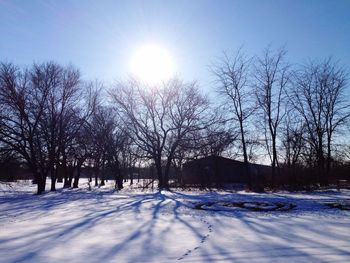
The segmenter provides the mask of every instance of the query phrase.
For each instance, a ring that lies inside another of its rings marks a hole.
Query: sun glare
[[[168,79],[172,77],[173,73],[173,62],[171,57],[167,50],[155,45],[148,45],[138,49],[131,59],[130,63],[131,69],[131,73],[135,76],[141,80],[146,82],[150,84],[155,84]]]

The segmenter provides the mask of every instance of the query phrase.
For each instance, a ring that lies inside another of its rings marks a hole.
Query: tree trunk
[[[276,184],[275,185],[276,173],[277,158],[276,141],[276,136],[274,135],[272,135],[272,168],[271,183],[271,187],[274,188]]]
[[[56,191],[56,187],[55,186],[56,182],[56,178],[55,177],[51,177],[51,187],[50,191]]]
[[[82,164],[78,163],[77,166],[77,172],[75,176],[74,177],[73,188],[78,188],[79,181],[81,173],[81,168]]]
[[[45,191],[46,177],[42,176],[42,174],[39,170],[36,165],[30,165],[30,169],[32,172],[34,178],[33,183],[33,184],[37,184],[37,194],[39,195],[43,193]]]
[[[74,173],[74,167],[75,166],[71,165],[68,170],[68,175],[67,188],[69,188],[73,185],[72,184]]]
[[[157,176],[159,183],[158,188],[160,189],[164,188],[163,174],[162,171],[161,161],[158,157],[155,161],[156,170],[157,174]]]
[[[37,178],[38,178],[38,182],[37,186],[38,186],[37,190],[37,194],[39,195],[45,192],[46,180],[46,176],[42,175],[42,173],[38,173]]]
[[[67,155],[63,154],[63,160],[62,162],[64,178],[64,183],[63,187],[66,188],[70,187],[69,186],[69,176],[68,172],[69,173],[67,165],[67,161],[66,156]]]
[[[133,171],[132,166],[129,166],[129,170],[128,168],[129,172],[130,178],[130,185],[133,185],[133,178],[134,180],[133,175]]]
[[[120,168],[120,164],[118,160],[117,160],[115,164],[115,172],[116,170],[115,177],[116,185],[119,190],[122,189],[123,189],[123,176],[122,172]]]
[[[247,178],[247,187],[250,191],[252,188],[252,180],[249,168],[249,165],[247,152],[245,139],[244,132],[243,123],[244,122],[240,121],[240,125],[241,139],[243,151],[244,162],[245,170],[245,175]]]
[[[56,174],[54,166],[52,165],[50,168],[51,184],[51,191],[56,191],[56,186],[55,188],[56,182]]]
[[[63,182],[63,178],[62,177],[59,173],[60,168],[59,170],[60,165],[58,163],[55,170],[56,183],[57,181],[57,183],[61,183]]]
[[[169,187],[169,175],[171,166],[172,156],[171,156],[167,158],[167,161],[164,174],[164,188],[168,189]]]
[[[123,174],[119,169],[119,172],[117,176],[117,181],[118,189],[123,189]]]
[[[90,169],[89,171],[89,179],[88,180],[90,184],[92,181],[92,174]],[[89,166],[89,168],[90,168],[90,167]]]
[[[95,169],[95,187],[98,186],[98,182],[99,172],[99,168],[98,165]]]
[[[330,174],[331,166],[331,138],[332,137],[328,136],[327,141],[327,153],[326,168],[326,172],[325,176],[326,176],[325,180],[328,186],[328,179]]]
[[[102,162],[102,166],[101,179],[100,186],[104,186],[105,184],[105,161]]]
[[[139,161],[138,169],[138,173],[137,180],[138,184],[140,181],[141,167],[139,166],[141,166]]]
[[[325,161],[323,145],[323,139],[322,135],[319,134],[318,137],[318,146],[317,157],[318,164],[317,162],[319,173],[320,181],[320,185],[322,186],[326,186],[328,185],[328,181],[327,174],[325,170]]]
[[[328,180],[327,175],[325,171],[325,159],[323,155],[323,151],[319,151],[318,164],[318,169],[320,181],[320,185],[323,186],[327,186],[328,184]]]

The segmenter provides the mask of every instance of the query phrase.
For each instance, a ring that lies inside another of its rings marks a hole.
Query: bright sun
[[[131,59],[130,64],[132,74],[139,78],[141,80],[146,82],[150,84],[155,84],[168,79],[172,77],[173,73],[173,62],[171,57],[168,52],[164,49],[156,45],[146,45],[141,48],[135,53]]]

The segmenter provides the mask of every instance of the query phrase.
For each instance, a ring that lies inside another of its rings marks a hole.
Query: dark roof
[[[215,161],[222,162],[230,163],[236,165],[243,165],[244,163],[244,162],[228,158],[220,156],[212,155],[209,156],[197,159],[191,160],[184,164],[185,166],[188,165],[193,164],[197,162]],[[271,166],[259,164],[251,163],[248,164],[252,167],[268,169],[272,167]]]

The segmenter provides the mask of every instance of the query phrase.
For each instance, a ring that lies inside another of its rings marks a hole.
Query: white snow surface
[[[0,183],[0,262],[172,262],[350,262],[350,211],[346,211],[327,207],[325,203],[350,200],[350,190],[332,190],[307,193],[270,193],[258,194],[241,192],[159,191],[145,191],[128,189],[114,192],[111,181],[106,187],[87,189],[85,182],[81,189],[59,189],[55,192],[48,192],[39,196],[35,194],[35,186],[24,181],[9,184]],[[245,209],[229,209],[220,211],[194,210],[195,204],[218,201],[279,202],[293,203],[297,206],[291,211],[270,211],[258,212]]]

